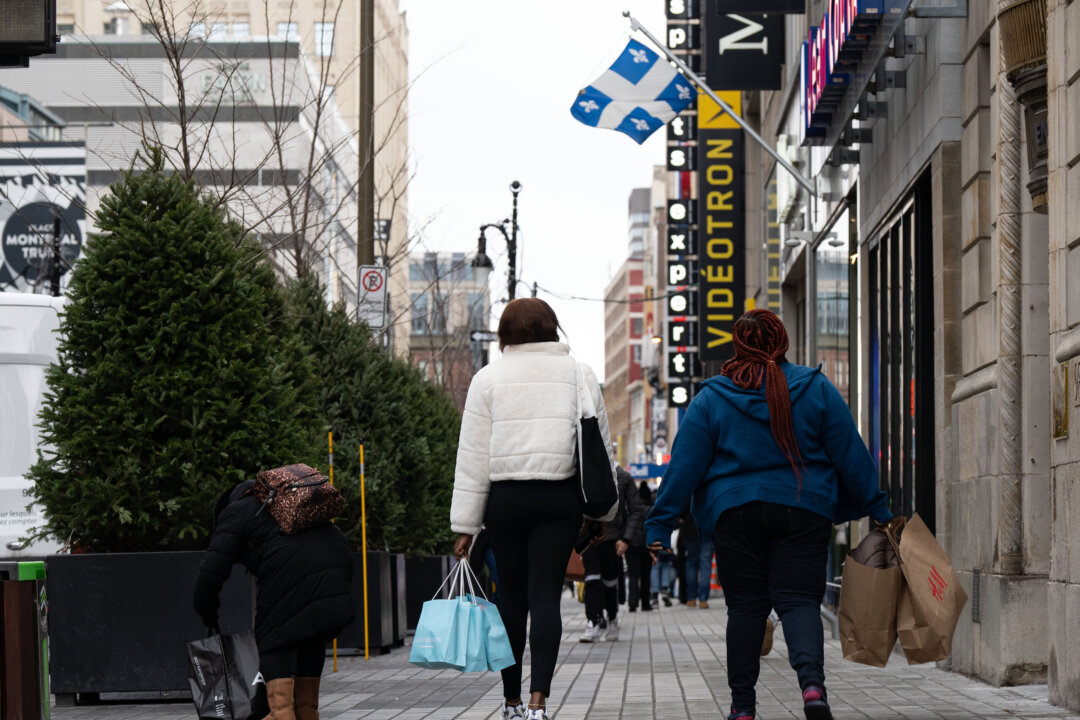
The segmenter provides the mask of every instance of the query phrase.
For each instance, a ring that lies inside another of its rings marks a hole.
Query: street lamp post
[[[521,189],[521,184],[516,180],[511,183],[510,188],[513,196],[512,215],[510,219],[505,219],[497,223],[484,224],[480,226],[480,232],[477,257],[473,263],[474,267],[480,267],[493,268],[493,264],[486,253],[486,239],[484,234],[487,229],[492,228],[498,230],[507,243],[509,259],[508,280],[508,290],[509,300],[514,300],[516,296],[516,286],[517,282],[516,271],[517,238],[518,228],[517,216],[518,212],[518,195]],[[509,224],[509,232],[506,230]]]

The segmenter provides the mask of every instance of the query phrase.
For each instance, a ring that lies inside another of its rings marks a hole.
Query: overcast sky
[[[550,293],[602,299],[606,284],[627,256],[629,192],[650,185],[653,165],[663,163],[664,130],[660,130],[641,147],[621,133],[587,127],[571,117],[569,110],[578,90],[590,83],[613,62],[630,37],[626,9],[660,38],[665,26],[662,0],[401,0],[410,33],[410,74],[416,79],[410,93],[410,143],[416,174],[409,187],[409,215],[414,230],[423,226],[424,250],[476,252],[479,224],[497,222],[511,215],[510,181],[519,180],[519,278],[531,288],[534,281],[540,286],[539,296],[554,306],[573,352],[604,378],[603,302],[560,299]],[[496,306],[490,326],[494,329],[507,295],[506,245],[497,231],[488,231],[488,252],[498,263],[490,281]],[[517,296],[530,294],[521,283]]]

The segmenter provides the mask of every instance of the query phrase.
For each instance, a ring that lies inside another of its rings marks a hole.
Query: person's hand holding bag
[[[455,542],[454,555],[460,559],[468,559],[469,553],[473,540],[473,536],[472,535],[461,533],[463,534],[459,534]]]

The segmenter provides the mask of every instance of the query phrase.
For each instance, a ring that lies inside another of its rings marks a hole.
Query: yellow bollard
[[[367,575],[366,538],[366,516],[365,493],[364,452],[363,444],[360,444],[360,450],[361,510],[362,538],[363,601],[364,615],[364,640],[365,660],[369,659],[368,592]]]

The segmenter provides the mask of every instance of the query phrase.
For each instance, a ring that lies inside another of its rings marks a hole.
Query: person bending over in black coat
[[[220,592],[235,563],[240,562],[258,579],[254,632],[260,656],[260,669],[266,684],[272,720],[318,720],[318,697],[326,643],[353,620],[353,603],[350,591],[353,563],[350,545],[341,530],[329,523],[287,536],[267,509],[260,512],[262,504],[250,491],[255,483],[251,479],[222,494],[215,508],[214,529],[195,584],[194,607],[208,628],[217,625]]]

